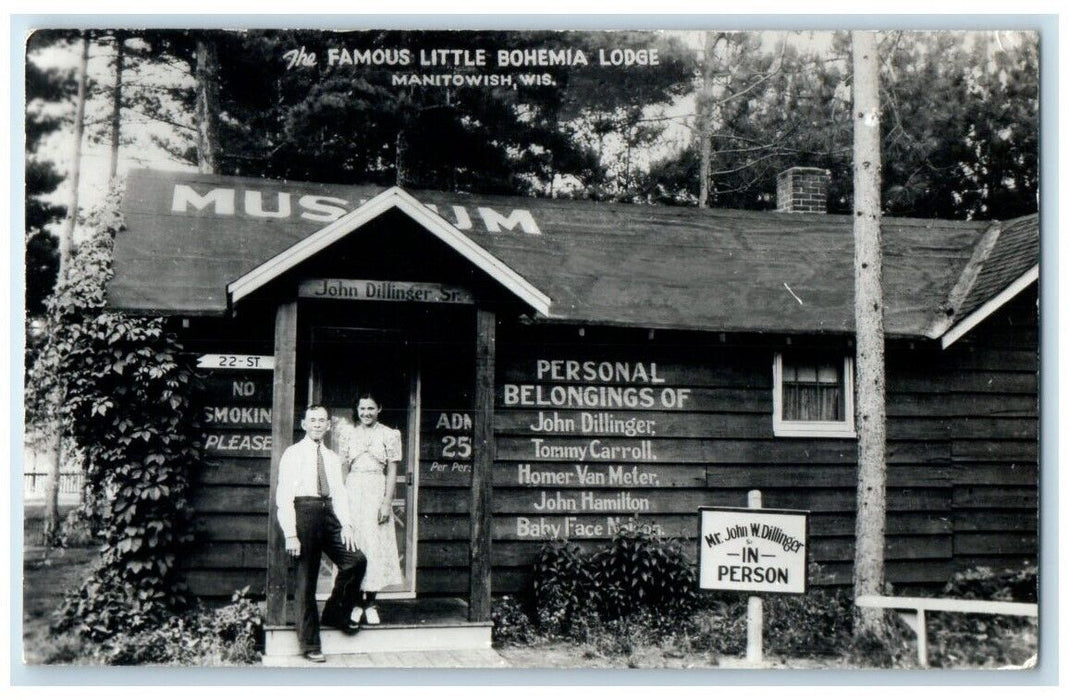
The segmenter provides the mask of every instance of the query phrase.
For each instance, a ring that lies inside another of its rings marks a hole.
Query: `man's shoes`
[[[361,624],[350,620],[347,620],[334,625],[336,628],[348,635],[353,635],[359,632],[361,628]]]
[[[367,608],[364,612],[364,621],[369,625],[380,625],[380,618],[376,607],[372,606]]]
[[[361,627],[360,622],[355,622],[350,619],[325,618],[321,621],[324,626],[332,627],[341,631],[346,634],[355,634],[360,631]]]
[[[311,662],[318,663],[325,663],[325,656],[322,652],[318,651],[307,651],[302,655],[305,659]]]

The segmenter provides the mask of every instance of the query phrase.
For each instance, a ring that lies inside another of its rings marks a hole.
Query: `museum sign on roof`
[[[853,330],[853,255],[851,219],[845,216],[669,207],[449,193],[229,177],[141,170],[130,174],[122,206],[127,229],[117,237],[109,305],[132,312],[175,315],[224,315],[236,302],[227,289],[301,243],[351,220],[363,226],[360,209],[376,204],[375,216],[395,206],[432,229],[456,250],[475,251],[487,269],[498,270],[529,293],[536,319],[548,321],[731,332],[847,333]],[[945,317],[948,300],[998,223],[884,218],[885,327],[889,336],[930,337]],[[1016,241],[1027,241],[1017,256],[1032,266],[1038,259],[1038,224],[1035,216],[1015,221]],[[435,215],[428,218],[411,208],[419,204]]]

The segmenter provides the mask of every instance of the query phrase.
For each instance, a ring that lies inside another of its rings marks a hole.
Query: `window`
[[[854,427],[853,360],[838,351],[810,350],[792,351],[775,354],[773,371],[774,385],[773,410],[773,428],[775,436],[822,437],[857,437]]]

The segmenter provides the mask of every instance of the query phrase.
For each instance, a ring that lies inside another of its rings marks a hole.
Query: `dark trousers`
[[[360,587],[367,565],[366,557],[360,552],[347,550],[341,538],[341,527],[329,499],[299,497],[294,500],[297,532],[301,551],[296,563],[296,628],[301,652],[321,651],[320,624],[316,601],[316,588],[322,554],[326,554],[337,568],[334,587],[323,611],[323,624],[333,625],[347,621],[360,596]]]

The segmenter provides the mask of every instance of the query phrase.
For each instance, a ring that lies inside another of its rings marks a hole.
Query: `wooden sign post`
[[[704,507],[699,509],[699,589],[704,590],[729,590],[759,593],[805,593],[807,584],[808,511],[763,510],[760,491],[754,489],[748,493],[748,508],[720,508]],[[763,598],[751,594],[747,607],[747,665],[759,665],[763,658]]]
[[[753,664],[760,664],[763,659],[763,600],[760,596],[750,595],[747,602],[747,644],[746,661]],[[750,509],[760,509],[762,505],[761,492],[757,490],[750,490],[747,496],[747,504]]]

